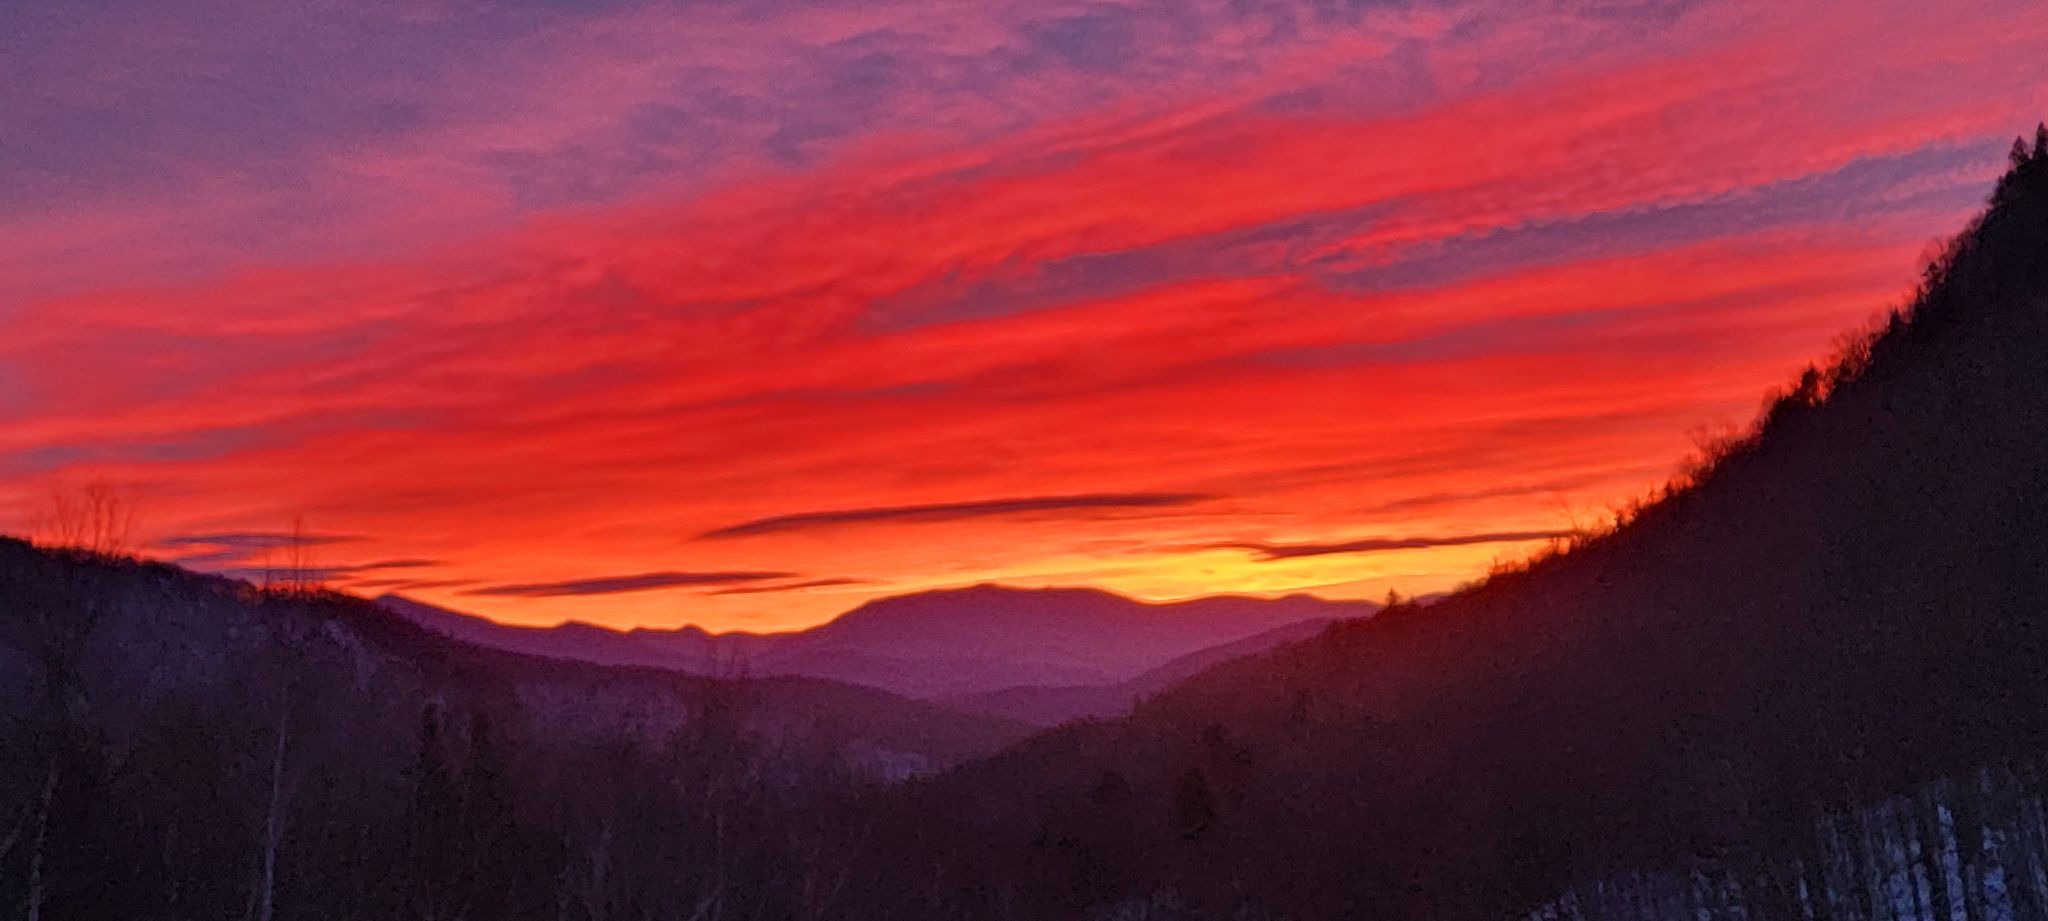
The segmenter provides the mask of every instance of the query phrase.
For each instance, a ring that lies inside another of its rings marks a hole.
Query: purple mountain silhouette
[[[578,622],[546,628],[508,626],[390,594],[377,600],[384,608],[426,628],[475,644],[553,657],[613,664],[665,667],[698,674],[819,677],[872,686],[919,698],[961,697],[1023,687],[1116,687],[1184,656],[1298,625],[1370,616],[1378,607],[1368,602],[1336,602],[1300,595],[1274,599],[1222,596],[1165,604],[1146,603],[1095,589],[1023,589],[983,585],[879,599],[810,630],[784,633],[709,633],[698,628],[620,631]]]

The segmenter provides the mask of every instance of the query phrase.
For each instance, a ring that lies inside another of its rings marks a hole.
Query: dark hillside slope
[[[962,710],[1042,726],[1051,726],[1078,719],[1115,717],[1128,713],[1136,703],[1223,661],[1267,652],[1282,645],[1311,638],[1339,621],[1332,619],[1313,619],[1291,624],[1180,656],[1126,681],[1113,684],[1056,686],[1024,686],[942,699],[944,703]]]
[[[728,682],[657,669],[612,667],[477,648],[430,632],[360,599],[334,595],[284,596],[175,568],[37,548],[0,538],[0,906],[10,913],[39,901],[48,920],[112,918],[343,917],[599,918],[626,905],[659,917],[680,916],[741,888],[768,915],[797,910],[782,898],[831,865],[798,857],[844,790],[987,753],[1017,738],[1023,727],[853,686],[797,677]]]
[[[438,700],[502,702],[550,737],[671,732],[686,723],[711,700],[744,701],[750,730],[795,743],[828,737],[852,754],[917,763],[924,769],[991,750],[1018,735],[1017,727],[862,687],[800,677],[722,680],[651,668],[605,666],[478,647],[425,630],[369,602],[343,595],[267,596],[243,583],[152,563],[138,563],[41,550],[0,537],[0,596],[6,603],[0,663],[32,666],[38,616],[72,619],[94,613],[76,654],[85,714],[118,736],[135,730],[148,708],[168,699],[191,697],[225,702],[258,694],[255,683],[284,662],[306,671],[294,683],[333,678],[335,690],[411,709],[397,725],[410,734],[421,704]],[[41,695],[39,668],[0,666],[0,679],[23,690],[8,701],[25,705]]]
[[[1832,368],[1813,370],[1767,411],[1756,432],[1610,534],[1425,608],[1402,607],[1268,655],[1225,664],[1146,703],[1127,721],[1073,726],[919,786],[902,811],[958,821],[900,830],[902,859],[877,859],[866,917],[966,917],[1495,918],[1531,909],[1581,883],[1682,867],[1753,917],[1891,917],[1884,886],[1903,885],[1929,917],[1978,907],[1993,889],[2014,917],[2046,917],[2032,835],[1986,833],[1996,816],[2039,815],[2036,757],[2048,751],[2048,207],[2048,151],[2018,161],[1983,216],[1932,266],[1911,310],[1890,318]],[[1922,797],[1890,831],[1838,818],[1894,796]],[[1679,916],[1644,900],[1601,917]],[[1947,801],[1928,801],[1929,783],[1960,776]],[[902,875],[945,881],[906,899]],[[1838,841],[1813,829],[1863,826]]]

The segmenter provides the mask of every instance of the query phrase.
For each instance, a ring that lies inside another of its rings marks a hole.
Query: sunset
[[[2048,626],[2048,428],[2048,16],[2035,0],[1812,2],[1689,0],[487,2],[23,1],[0,16],[0,692],[0,918],[656,919],[1414,921],[2048,921]]]
[[[16,9],[3,120],[29,129],[10,143],[0,224],[0,488],[20,531],[51,489],[110,482],[131,493],[148,555],[224,572],[261,568],[260,539],[303,523],[331,585],[412,595],[509,621],[760,630],[805,627],[874,597],[962,584],[1095,585],[1155,600],[1234,591],[1367,598],[1446,591],[1664,481],[1706,432],[1745,423],[1771,388],[1907,292],[1915,258],[1972,210],[2048,76],[2048,23],[2025,3],[1987,5],[1964,18],[1925,4],[1845,5],[1826,15],[1778,4],[1709,2],[1260,9],[971,5],[659,10],[646,8]],[[1355,543],[1401,549],[1269,556],[1258,547]]]

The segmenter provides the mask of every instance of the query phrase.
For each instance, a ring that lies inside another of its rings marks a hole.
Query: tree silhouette
[[[52,810],[66,784],[66,765],[80,763],[91,755],[86,722],[86,684],[81,675],[89,647],[113,599],[85,567],[66,566],[55,581],[13,586],[3,593],[13,608],[15,626],[25,631],[22,646],[33,655],[40,667],[42,702],[35,730],[47,758],[34,808],[28,855],[27,919],[40,921],[48,891],[46,860],[51,834]],[[37,521],[38,543],[66,553],[105,558],[119,557],[127,552],[134,523],[133,505],[119,489],[96,482],[75,493],[54,489]]]
[[[493,734],[489,717],[479,712],[471,719],[467,760],[463,766],[460,795],[462,807],[460,845],[462,849],[459,915],[475,915],[479,903],[494,901],[489,890],[492,878],[509,865],[501,853],[512,831],[512,802],[506,774],[506,763]]]
[[[31,530],[40,546],[78,551],[101,556],[120,556],[129,552],[135,521],[134,505],[125,492],[105,482],[95,481],[75,491],[59,487],[52,490],[43,507],[31,520]]]
[[[1190,768],[1181,778],[1175,797],[1174,828],[1181,838],[1191,840],[1202,836],[1211,828],[1217,817],[1217,802],[1205,773],[1199,768]]]
[[[420,723],[411,812],[407,826],[412,838],[410,861],[414,874],[413,898],[417,918],[434,921],[453,916],[452,906],[459,897],[454,874],[462,852],[460,830],[463,804],[439,705],[429,704],[423,711]]]

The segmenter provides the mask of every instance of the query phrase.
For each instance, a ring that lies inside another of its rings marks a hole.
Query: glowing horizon
[[[1924,250],[1975,211],[2048,83],[2048,23],[2019,1],[1936,9],[1893,1],[1799,9],[1759,2],[1329,5],[951,3],[665,9],[642,7],[288,11],[222,0],[205,16],[142,6],[61,16],[0,11],[26,41],[0,119],[34,129],[0,163],[0,527],[17,534],[53,486],[104,480],[132,493],[148,554],[217,571],[262,567],[265,547],[302,519],[336,588],[403,594],[509,622],[773,630],[816,624],[874,597],[983,582],[1096,586],[1154,601],[1227,592],[1366,598],[1443,591],[1667,479],[1702,428],[1747,422],[1765,394],[1909,290]]]

